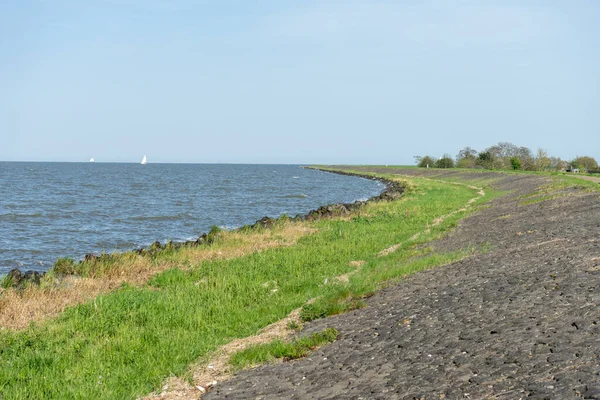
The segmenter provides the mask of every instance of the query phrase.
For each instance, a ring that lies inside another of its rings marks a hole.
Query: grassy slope
[[[335,341],[338,336],[339,332],[332,328],[328,328],[323,331],[315,333],[309,336],[298,338],[288,342],[277,340],[268,343],[256,345],[236,353],[230,358],[229,363],[237,370],[242,369],[259,364],[263,364],[276,359],[283,359],[290,360],[304,357],[309,354],[312,350],[327,343]]]
[[[446,255],[432,254],[409,240],[415,233],[423,231],[433,219],[458,209],[475,196],[475,191],[466,187],[413,178],[404,199],[390,203],[369,204],[360,214],[345,220],[324,220],[311,223],[319,232],[300,239],[295,246],[270,249],[230,260],[203,261],[185,272],[175,267],[159,274],[142,287],[127,286],[89,302],[69,309],[57,318],[21,331],[0,333],[0,398],[134,398],[157,389],[169,374],[182,375],[190,363],[232,339],[253,334],[262,327],[283,317],[312,298],[324,296],[306,311],[315,316],[334,313],[353,306],[354,300],[375,289],[383,282],[413,271],[445,263],[463,257],[464,253]],[[449,230],[462,215],[458,213],[417,240],[423,243]],[[335,277],[353,271],[348,262],[362,259],[367,263],[352,276],[349,283],[335,283]],[[384,257],[376,257],[380,251],[396,243],[405,243],[399,250]]]

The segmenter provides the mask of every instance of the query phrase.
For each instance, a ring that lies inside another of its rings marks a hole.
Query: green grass
[[[568,175],[557,175],[549,184],[541,188],[541,192],[552,192],[568,190],[582,190],[587,192],[596,191],[600,190],[600,186],[598,183],[582,179],[576,176]]]
[[[523,206],[528,205],[540,203],[558,198],[559,197],[563,197],[567,195],[565,194],[554,194],[552,195],[547,195],[543,196],[535,195],[537,196],[528,197],[527,200],[520,201],[519,204]]]
[[[290,342],[284,342],[280,340],[276,340],[270,343],[252,346],[231,356],[229,363],[237,370],[272,361],[276,359],[292,360],[304,357],[310,353],[311,351],[324,344],[334,342],[338,336],[338,331],[332,328],[328,328],[323,331],[315,333],[309,336],[296,339]]]
[[[562,197],[568,196],[574,192],[589,192],[600,191],[600,187],[597,183],[581,179],[576,176],[562,174],[558,175],[553,175],[551,180],[547,184],[543,185],[533,193],[519,197],[521,200],[518,204],[523,206],[540,203]]]
[[[475,196],[475,191],[466,187],[418,178],[410,178],[410,188],[399,201],[367,204],[360,215],[346,220],[322,220],[311,223],[318,231],[314,234],[302,237],[295,246],[274,248],[234,259],[207,261],[194,265],[187,271],[179,270],[175,262],[173,268],[157,275],[142,287],[124,286],[116,291],[99,297],[88,303],[71,308],[54,320],[32,325],[23,331],[4,331],[0,333],[0,399],[34,398],[91,398],[114,399],[134,398],[154,391],[171,375],[183,375],[190,364],[231,340],[255,334],[261,328],[282,318],[311,299],[319,299],[304,310],[305,317],[309,312],[315,314],[305,319],[333,314],[361,306],[361,300],[379,288],[409,273],[454,261],[468,255],[473,249],[450,254],[435,254],[423,244],[447,233],[466,212],[456,214],[415,241],[409,240],[415,233],[423,231],[434,218],[451,213]],[[354,260],[367,261],[346,283],[337,282],[335,277],[355,270],[348,263]],[[402,242],[398,251],[383,257],[376,257],[381,250]],[[488,199],[498,194],[488,191]],[[175,249],[172,258],[177,260]]]

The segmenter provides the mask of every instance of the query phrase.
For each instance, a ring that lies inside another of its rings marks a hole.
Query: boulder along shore
[[[518,399],[600,399],[600,200],[598,192],[588,192],[575,187],[563,189],[559,197],[528,203],[522,200],[550,182],[551,177],[538,175],[412,169],[394,170],[386,168],[345,167],[364,172],[393,173],[442,179],[494,182],[491,187],[508,192],[489,202],[486,207],[462,221],[452,233],[431,245],[442,253],[481,245],[489,250],[452,264],[414,274],[368,298],[366,308],[306,324],[302,336],[331,327],[341,332],[337,341],[314,352],[309,357],[291,362],[267,365],[239,373],[231,380],[216,386],[204,399]]]

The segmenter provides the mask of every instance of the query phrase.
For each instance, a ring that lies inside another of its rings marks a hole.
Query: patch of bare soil
[[[489,207],[464,220],[454,232],[433,245],[440,251],[450,251],[487,243],[490,251],[450,265],[417,273],[368,299],[368,307],[306,325],[304,335],[332,326],[342,334],[339,340],[314,352],[310,357],[290,362],[264,366],[238,374],[232,380],[216,386],[204,399],[518,399],[600,399],[600,199],[598,193],[572,192],[569,196],[527,205],[519,205],[519,196],[533,193],[548,178],[528,175],[505,175],[488,172],[479,174],[482,180],[498,179],[494,185],[512,193],[493,200]],[[459,178],[463,172],[408,170],[402,173]]]

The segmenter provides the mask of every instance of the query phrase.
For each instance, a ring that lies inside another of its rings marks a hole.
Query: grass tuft
[[[301,358],[307,356],[310,352],[323,345],[335,341],[339,334],[337,330],[333,328],[328,328],[320,332],[315,333],[309,336],[297,339],[290,342],[285,342],[277,340],[270,343],[253,346],[234,354],[229,361],[230,365],[236,370],[242,369],[272,361],[277,359],[290,360]]]
[[[76,272],[74,259],[68,258],[59,258],[56,262],[53,269],[55,273],[61,274],[70,275],[74,274]]]

